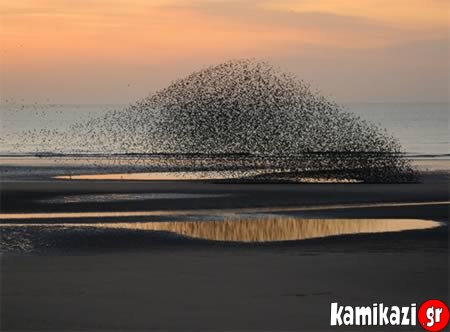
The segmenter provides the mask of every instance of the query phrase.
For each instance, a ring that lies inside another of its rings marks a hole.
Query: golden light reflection
[[[244,174],[234,171],[201,171],[203,172],[191,171],[165,172],[151,172],[129,173],[115,173],[93,174],[67,175],[53,177],[56,179],[65,180],[111,180],[144,181],[163,181],[186,180],[223,180],[244,179],[264,174],[268,170],[246,170]],[[288,180],[305,183],[355,183],[362,182],[364,181],[354,179],[320,178],[299,177],[295,179],[288,179]]]
[[[390,232],[395,232],[414,229],[424,229],[436,227],[439,223],[423,220],[406,219],[402,220],[390,219],[377,219],[373,220],[367,219],[301,219],[281,217],[275,217],[256,220],[236,220],[214,221],[172,222],[138,223],[102,224],[97,227],[153,231],[166,231],[188,237],[217,241],[248,242],[266,242],[300,240],[350,234]]]
[[[25,227],[39,226],[44,227],[56,227],[74,228],[85,227],[115,229],[123,229],[137,231],[160,231],[174,233],[184,237],[227,242],[272,242],[300,240],[352,234],[391,232],[398,232],[408,230],[418,230],[438,227],[440,223],[428,220],[406,219],[301,219],[289,217],[278,216],[255,219],[232,219],[221,221],[143,222],[117,223],[101,223],[89,224],[85,223],[73,224],[39,224],[21,225]],[[7,224],[2,227],[13,226],[15,224]]]

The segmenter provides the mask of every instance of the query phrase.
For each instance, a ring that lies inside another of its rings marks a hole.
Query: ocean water
[[[358,115],[362,118],[377,124],[385,128],[400,141],[406,152],[414,156],[420,157],[446,158],[450,157],[449,144],[450,138],[449,119],[450,103],[354,103],[344,105],[345,110],[352,112]]]
[[[345,111],[352,112],[367,120],[375,123],[385,128],[400,141],[405,151],[413,157],[422,158],[450,158],[449,143],[450,132],[449,127],[449,103],[350,103],[342,105]],[[101,116],[111,111],[124,109],[127,105],[72,105],[50,104],[46,105],[40,104],[11,104],[1,103],[0,108],[0,154],[22,154],[33,153],[37,151],[51,151],[51,147],[42,147],[29,143],[23,144],[22,138],[27,135],[43,135],[50,134],[54,130],[63,131],[78,122],[83,121],[91,117]]]

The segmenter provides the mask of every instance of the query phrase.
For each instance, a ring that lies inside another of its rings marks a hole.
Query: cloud
[[[309,34],[315,38],[306,38],[305,43],[314,43],[345,47],[378,47],[417,40],[442,38],[448,37],[449,25],[447,17],[446,3],[442,0],[400,0],[388,5],[385,0],[313,0],[294,1],[252,0],[243,1],[233,0],[212,1],[199,0],[195,1],[176,1],[161,7],[168,9],[180,9],[192,11],[217,20],[223,19],[232,24],[240,24],[249,28],[262,27],[272,27],[293,34],[298,31],[298,41],[302,35]],[[416,24],[420,22],[428,24]]]
[[[448,16],[448,11],[450,7],[448,0],[397,0],[393,1],[389,0],[316,0],[280,0],[278,1],[266,1],[264,4],[265,8],[276,10],[297,12],[301,13],[308,12],[317,12],[368,18],[391,24],[407,26],[428,25],[443,27],[449,27]]]

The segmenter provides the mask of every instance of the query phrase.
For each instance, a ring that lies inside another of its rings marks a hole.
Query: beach
[[[26,164],[27,173],[20,166],[4,160],[2,164],[2,224],[19,223],[17,227],[2,227],[2,295],[1,330],[159,330],[163,329],[248,330],[330,330],[330,305],[333,301],[343,305],[370,305],[377,303],[400,305],[420,304],[431,297],[448,301],[448,227],[449,195],[447,161],[416,161],[422,172],[422,182],[413,184],[245,184],[210,181],[63,180],[53,178],[61,173],[56,168],[41,161],[37,167]],[[380,219],[398,220],[413,219],[439,223],[437,227],[413,230],[320,237],[304,240],[256,242],[220,241],[182,236],[170,232],[133,229],[83,227],[76,224],[192,221],[224,216],[270,216],[317,219]],[[28,222],[52,227],[23,227]],[[90,171],[76,164],[79,175]],[[17,219],[7,218],[15,214]]]
[[[39,1],[2,1],[0,29],[1,84],[0,105],[0,331],[393,331],[444,331],[450,328],[450,268],[449,264],[450,164],[448,48],[450,2],[441,0],[393,1],[389,2],[349,0],[277,0]]]

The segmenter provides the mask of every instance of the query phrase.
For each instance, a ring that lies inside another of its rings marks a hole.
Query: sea
[[[449,103],[378,103],[341,103],[343,109],[348,112],[352,112],[364,119],[377,124],[384,128],[400,141],[405,152],[412,158],[450,159],[450,152]],[[0,155],[22,155],[33,154],[41,148],[32,144],[24,144],[21,138],[25,135],[46,133],[56,129],[61,131],[79,122],[85,121],[90,118],[104,115],[109,112],[124,109],[126,105],[95,104],[90,105],[84,104],[36,104],[0,103]],[[18,148],[17,142],[21,142]]]

